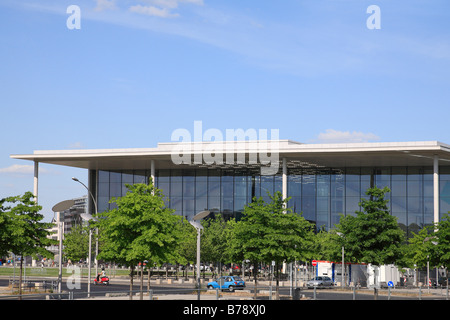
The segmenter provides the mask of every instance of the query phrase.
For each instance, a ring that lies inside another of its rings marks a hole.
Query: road
[[[116,295],[129,293],[129,281],[124,279],[112,279],[110,285],[97,285],[91,284],[90,288],[92,297],[100,296],[104,297],[107,293]],[[155,285],[151,284],[153,295],[170,294],[183,294],[195,292],[193,284],[175,285]],[[352,292],[342,292],[324,289],[318,289],[315,296],[316,300],[353,300],[353,296]],[[72,290],[74,299],[86,297],[88,287],[86,282],[80,282],[78,288]],[[374,300],[373,291],[366,292],[368,293],[357,292],[356,296],[356,300]],[[418,300],[418,296],[401,296],[391,295],[390,300]],[[446,296],[433,295],[431,296],[423,295],[421,300],[445,300]],[[314,290],[310,289],[302,289],[301,294],[310,299],[314,299]],[[289,287],[280,287],[280,295],[286,297],[291,293]],[[134,294],[138,293],[140,288],[139,281],[135,281],[133,288]],[[4,287],[8,286],[8,279],[0,279],[0,287]],[[378,300],[388,300],[388,295],[378,294]],[[66,279],[63,279],[63,292],[67,292],[67,286]],[[146,280],[144,282],[144,292],[147,292]],[[250,285],[245,288],[252,291],[254,287]],[[260,285],[257,289],[263,289]],[[41,298],[45,298],[43,295]],[[35,295],[33,298],[36,299]]]

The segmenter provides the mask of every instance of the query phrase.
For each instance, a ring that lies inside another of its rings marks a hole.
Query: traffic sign
[[[312,266],[317,266],[317,260],[312,260]]]
[[[394,285],[393,281],[390,281],[387,283],[388,287],[394,287]]]

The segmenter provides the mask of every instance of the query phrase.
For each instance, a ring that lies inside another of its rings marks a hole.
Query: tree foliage
[[[44,216],[38,212],[43,208],[36,204],[34,196],[31,192],[27,192],[23,195],[6,197],[0,200],[0,229],[1,233],[0,240],[0,253],[4,254],[11,252],[20,257],[19,295],[21,295],[22,270],[24,257],[29,256],[36,258],[40,256],[49,258],[53,257],[53,253],[46,248],[59,242],[46,237],[52,234],[49,230],[54,224],[41,222]]]
[[[175,262],[177,258],[177,247],[181,237],[179,230],[180,216],[173,215],[174,210],[170,209],[165,206],[163,193],[150,182],[148,185],[142,184],[126,185],[128,191],[125,196],[110,199],[110,203],[116,203],[116,208],[99,214],[98,226],[101,233],[100,239],[103,243],[102,250],[98,257],[105,260],[125,265],[130,267],[130,290],[132,290],[133,270],[138,263],[148,260],[150,264],[156,263],[160,265],[167,262]]]
[[[305,256],[310,249],[312,236],[312,225],[299,214],[293,213],[291,209],[286,207],[288,199],[283,199],[281,192],[277,192],[273,195],[269,195],[271,201],[267,203],[261,198],[254,198],[253,202],[244,207],[243,218],[235,224],[231,247],[233,248],[234,258],[240,260],[247,259],[251,261],[257,271],[257,262],[268,262],[275,261],[276,265],[280,266],[283,261],[292,261],[300,259]],[[277,294],[278,292],[278,278],[277,276]]]
[[[436,232],[434,233],[436,244],[434,248],[435,252],[433,264],[436,266],[443,266],[449,269],[450,265],[450,214],[445,214],[437,225],[436,228]]]
[[[230,226],[225,220],[221,214],[216,214],[214,218],[209,218],[202,221],[202,225],[204,228],[201,234],[201,254],[202,261],[207,261],[221,263],[225,263],[230,260],[227,239],[226,237],[228,230],[227,230]]]
[[[109,261],[113,261],[130,266],[145,260],[158,264],[176,260],[174,254],[180,237],[176,226],[180,221],[180,217],[173,214],[174,210],[166,207],[161,190],[154,188],[152,184],[125,185],[129,189],[125,196],[111,199],[110,203],[115,203],[117,208],[101,213],[98,224],[101,230],[101,236],[104,243],[99,258]]]
[[[89,248],[89,230],[81,225],[77,225],[73,227],[69,233],[65,235],[63,242],[64,246],[64,255],[66,259],[70,259],[74,262],[78,261],[87,257]]]
[[[396,217],[390,215],[387,205],[388,201],[384,199],[384,194],[390,191],[387,187],[382,189],[376,187],[368,189],[366,193],[371,199],[362,199],[360,204],[363,208],[363,212],[356,212],[356,216],[351,216],[341,217],[340,223],[337,226],[337,231],[343,234],[342,239],[347,259],[351,259],[355,262],[361,262],[379,265],[394,263],[401,253],[401,245],[404,240],[404,232],[399,228]]]
[[[2,239],[2,247],[1,252],[12,252],[20,256],[31,256],[36,257],[39,255],[50,258],[54,254],[45,248],[58,242],[46,237],[52,234],[48,231],[54,224],[41,222],[44,216],[38,212],[43,208],[35,203],[34,196],[31,192],[27,192],[23,195],[8,197],[0,200],[1,219]],[[10,204],[6,208],[4,204]]]
[[[256,199],[245,207],[242,219],[236,223],[234,237],[236,254],[245,259],[268,262],[273,261],[279,262],[300,259],[310,250],[310,244],[312,233],[312,227],[310,223],[301,216],[301,214],[293,213],[291,208],[286,208],[288,199],[282,199],[282,193],[276,192],[273,196],[269,194],[271,202],[267,203],[261,197]]]
[[[341,261],[342,253],[342,248],[341,237],[337,234],[335,230],[328,231],[324,230],[320,230],[314,237],[312,248],[313,254],[312,258],[319,260],[334,261]]]

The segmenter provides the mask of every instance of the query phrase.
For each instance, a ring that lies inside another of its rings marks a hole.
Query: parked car
[[[207,288],[210,289],[228,289],[228,291],[232,292],[236,289],[241,289],[245,288],[245,281],[243,280],[238,276],[223,276],[214,281],[210,282],[207,284]]]
[[[307,282],[307,286],[308,288],[321,287],[332,287],[334,284],[331,278],[327,276],[318,276],[312,279]]]

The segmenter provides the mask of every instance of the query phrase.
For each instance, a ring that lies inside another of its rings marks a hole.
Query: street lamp
[[[429,267],[429,253],[427,253],[427,284],[426,284],[428,288],[428,294],[430,291],[430,284]],[[423,240],[423,244],[425,244],[425,242],[429,241],[437,237],[433,236],[430,236],[432,237],[427,237]],[[430,242],[434,245],[437,245],[438,243],[434,241],[432,241]],[[438,280],[437,278],[436,281]],[[428,252],[428,249],[427,250]]]
[[[57,212],[58,214],[58,223],[59,245],[59,256],[58,261],[59,265],[58,284],[58,293],[61,294],[62,278],[62,248],[63,242],[62,240],[64,231],[63,229],[64,211],[69,209],[75,204],[75,200],[67,200],[60,202],[52,207],[52,211]]]
[[[90,227],[89,229],[89,238],[88,259],[88,299],[90,296],[91,272],[91,258],[92,254],[91,250],[92,240],[92,231]],[[97,215],[98,211],[97,207],[97,203],[93,195],[87,186],[78,179],[74,177],[71,179],[79,183],[85,187],[90,195],[93,201],[95,208],[95,214]],[[89,214],[85,214],[81,216],[82,218],[90,223],[91,220],[96,220]],[[96,245],[96,273],[98,273],[97,266],[98,243],[98,239],[97,238]],[[98,228],[97,230],[97,235],[98,233]]]
[[[204,218],[210,214],[210,211],[203,211],[193,216],[193,220],[189,221],[192,226],[197,229],[197,278],[198,296],[198,300],[200,300],[200,239],[201,231],[203,227],[198,221]]]
[[[342,259],[341,276],[341,287],[344,288],[345,284],[345,268],[344,251],[344,245],[342,245]],[[344,238],[344,234],[337,232],[337,233],[340,237]]]

